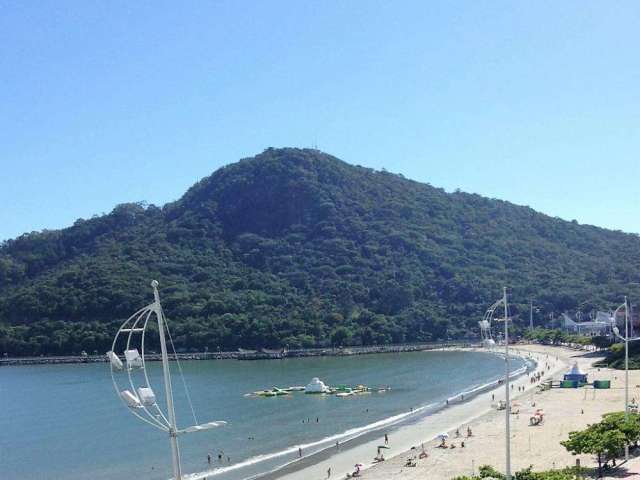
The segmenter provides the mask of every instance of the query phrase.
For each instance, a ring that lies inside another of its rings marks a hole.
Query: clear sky
[[[59,1],[5,2],[0,11],[0,240],[28,231],[69,226],[77,218],[110,211],[117,203],[145,200],[156,205],[177,199],[189,186],[221,166],[273,146],[318,147],[349,162],[387,170],[449,190],[460,189],[523,204],[564,219],[640,233],[640,4],[636,1],[453,1],[268,1],[136,2]]]

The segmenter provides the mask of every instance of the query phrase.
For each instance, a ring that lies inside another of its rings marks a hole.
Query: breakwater
[[[179,353],[169,356],[169,360],[221,360],[225,359],[254,360],[312,357],[331,356],[348,356],[387,353],[415,352],[451,348],[464,348],[477,347],[478,345],[467,342],[432,343],[340,348],[295,349],[278,351],[265,350],[255,351],[239,350],[241,351]],[[106,355],[73,355],[71,356],[8,357],[0,359],[0,366],[67,364],[82,363],[99,363],[108,361]],[[161,355],[145,353],[145,361],[161,361]]]

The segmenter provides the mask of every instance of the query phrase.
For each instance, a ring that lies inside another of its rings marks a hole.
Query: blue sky
[[[190,185],[223,165],[273,146],[317,146],[351,163],[381,168],[450,190],[460,189],[523,204],[564,219],[640,233],[640,5],[636,2],[578,2],[449,1],[349,2],[178,2],[54,1],[4,3],[0,20],[0,240],[28,231],[69,226],[77,218],[110,211],[117,203],[145,200],[159,205],[178,198]]]

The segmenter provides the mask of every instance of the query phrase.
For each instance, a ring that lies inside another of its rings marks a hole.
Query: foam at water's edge
[[[336,441],[349,441],[376,430],[398,424],[407,419],[418,419],[437,412],[451,405],[472,399],[479,394],[496,387],[501,382],[502,376],[484,384],[472,387],[468,390],[462,391],[442,402],[433,403],[416,408],[411,411],[392,416],[363,426],[350,429],[344,432],[332,435],[310,443],[293,446],[283,450],[267,454],[258,455],[236,464],[207,471],[199,472],[183,476],[188,480],[198,480],[247,467],[262,462],[297,453],[299,448],[306,450],[328,444],[323,448],[318,449],[304,458],[312,457],[333,447]],[[524,361],[526,365],[510,373],[510,379],[526,373],[531,363],[536,364],[533,360],[520,355],[510,354],[511,358],[518,358]],[[297,462],[298,458],[294,459],[277,466],[271,470],[247,477],[243,480],[252,480],[277,471]],[[485,352],[504,357],[503,353],[494,352]]]
[[[207,476],[213,476],[255,464],[259,462],[276,458],[290,454],[295,454],[299,448],[305,450],[328,443],[327,448],[334,445],[336,441],[342,440],[346,438],[353,439],[361,435],[378,429],[383,427],[392,425],[412,415],[415,415],[436,404],[430,404],[415,409],[411,412],[407,412],[386,418],[361,427],[353,428],[341,433],[335,434],[310,443],[297,445],[280,451],[267,454],[259,455],[233,465],[209,471],[196,473],[184,478],[193,480]],[[324,449],[315,452],[311,455],[318,453]]]

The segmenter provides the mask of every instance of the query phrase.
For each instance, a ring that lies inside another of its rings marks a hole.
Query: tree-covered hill
[[[189,189],[182,198],[161,208],[139,204],[120,204],[110,214],[76,222],[71,228],[23,235],[0,246],[0,351],[14,355],[67,353],[108,349],[117,322],[151,300],[149,280],[159,279],[163,301],[177,345],[186,349],[368,344],[438,340],[473,333],[484,309],[500,295],[503,284],[512,287],[514,313],[526,311],[531,296],[543,312],[561,312],[587,301],[602,308],[619,303],[622,296],[640,297],[640,237],[561,220],[506,202],[458,192],[451,193],[389,173],[349,165],[329,155],[310,149],[269,149],[259,155],[222,168]]]

